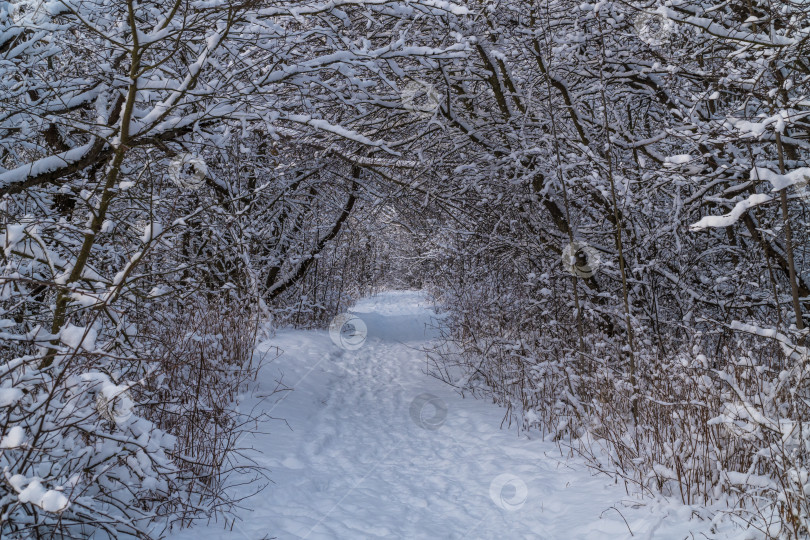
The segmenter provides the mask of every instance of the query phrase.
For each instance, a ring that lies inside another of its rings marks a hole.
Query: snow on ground
[[[278,346],[284,353],[262,371],[255,396],[243,404],[250,407],[275,387],[279,377],[295,391],[265,397],[259,408],[280,420],[269,420],[243,444],[255,448],[254,461],[267,468],[273,482],[264,491],[244,501],[236,525],[225,532],[221,523],[198,526],[171,536],[182,539],[352,539],[379,538],[402,539],[661,539],[716,538],[708,521],[690,520],[693,508],[632,496],[606,476],[596,475],[578,459],[565,459],[555,444],[499,427],[504,411],[485,400],[462,399],[451,387],[424,374],[425,356],[419,349],[431,335],[432,310],[420,292],[388,292],[361,302],[351,310],[366,323],[369,335],[361,347],[351,351],[336,346],[325,331],[283,331],[258,347],[259,354]]]

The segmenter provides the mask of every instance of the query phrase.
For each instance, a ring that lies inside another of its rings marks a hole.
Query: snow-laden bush
[[[112,356],[90,327],[72,326],[62,333],[48,369],[41,369],[41,355],[20,356],[2,366],[0,464],[4,473],[0,487],[4,537],[23,538],[47,536],[56,533],[79,537],[107,535],[161,536],[161,530],[179,516],[186,521],[227,507],[226,480],[234,470],[228,455],[250,418],[236,412],[232,404],[252,371],[250,364],[256,319],[243,309],[229,309],[227,304],[209,305],[197,304],[178,316],[157,316],[153,330],[157,333],[149,354],[131,358]],[[40,334],[42,348],[50,347],[50,335]]]
[[[122,532],[137,535],[151,529],[149,524],[158,516],[164,516],[177,507],[191,502],[178,475],[180,471],[170,456],[176,449],[175,437],[159,429],[140,412],[125,394],[150,374],[134,368],[115,377],[98,368],[109,364],[98,361],[106,353],[86,341],[81,350],[58,346],[48,370],[40,369],[41,358],[33,356],[15,358],[3,366],[3,407],[0,413],[2,432],[0,463],[3,473],[0,491],[3,536],[14,538],[45,537],[57,531],[68,536],[80,537],[104,531],[113,538]],[[118,407],[112,405],[123,398]]]
[[[636,418],[631,407],[632,387],[614,337],[593,329],[594,318],[585,318],[591,331],[586,334],[587,354],[580,354],[571,344],[571,335],[576,336],[576,320],[555,309],[554,299],[559,297],[558,281],[541,276],[528,280],[520,293],[506,286],[508,276],[491,272],[475,281],[434,289],[447,311],[445,341],[432,353],[434,374],[466,392],[492,400],[505,408],[505,420],[523,429],[535,430],[586,458],[593,467],[651,495],[664,494],[690,505],[709,505],[774,538],[800,538],[807,534],[810,486],[807,461],[810,447],[808,351],[780,332],[737,322],[725,330],[738,338],[728,340],[695,332],[681,345],[669,343],[668,349],[682,352],[661,356],[655,348],[636,349],[638,402]],[[637,327],[638,336],[649,332],[642,327]]]

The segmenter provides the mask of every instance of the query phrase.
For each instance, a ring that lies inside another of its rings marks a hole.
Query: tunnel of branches
[[[220,478],[245,420],[229,404],[256,367],[251,360],[255,340],[285,326],[323,328],[360,297],[391,289],[424,289],[446,316],[429,362],[431,374],[503,406],[507,421],[559,441],[601,441],[611,459],[593,462],[652,493],[662,492],[693,504],[732,494],[749,521],[763,507],[782,518],[785,535],[807,533],[807,325],[810,321],[810,168],[806,4],[788,0],[717,3],[587,2],[556,0],[362,2],[64,0],[57,2],[0,2],[0,339],[0,436],[24,427],[29,444],[0,452],[0,514],[19,517],[0,525],[0,534],[36,521],[44,532],[105,522],[114,533],[136,534],[145,523],[183,508],[188,520],[230,504]],[[34,473],[48,482],[81,484],[86,501],[61,515],[16,499],[12,475]],[[126,382],[143,424],[117,431],[109,426],[114,389]],[[768,479],[747,491],[726,470]],[[75,449],[92,448],[135,459],[103,460]],[[138,506],[125,503],[134,494],[150,493]]]

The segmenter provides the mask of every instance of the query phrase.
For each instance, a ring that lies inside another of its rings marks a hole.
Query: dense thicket
[[[450,340],[436,368],[462,387],[491,395],[526,427],[577,440],[576,449],[591,454],[595,464],[649,490],[678,496],[688,503],[723,500],[739,517],[777,538],[808,533],[807,347],[808,296],[807,101],[807,5],[791,2],[708,3],[687,1],[653,4],[550,2],[478,5],[478,17],[458,20],[459,32],[477,37],[466,61],[442,65],[436,81],[446,96],[436,114],[454,161],[441,157],[446,176],[434,186],[462,210],[440,230],[433,285],[452,315]],[[592,449],[606,446],[610,459]]]
[[[228,484],[250,479],[234,477],[233,453],[240,433],[253,421],[234,402],[260,361],[252,361],[252,344],[260,324],[316,320],[341,302],[340,267],[319,262],[332,251],[351,256],[358,247],[333,241],[357,229],[378,204],[378,188],[364,165],[387,168],[396,157],[383,138],[407,117],[397,85],[422,59],[458,56],[464,49],[448,32],[421,33],[426,20],[438,20],[460,7],[435,2],[328,2],[69,0],[0,2],[0,180],[2,239],[0,286],[0,471],[0,537],[159,537],[173,521],[185,524],[229,507]],[[387,160],[362,161],[382,148]]]
[[[427,287],[449,311],[447,338],[434,357],[436,372],[462,389],[494,398],[526,429],[539,430],[590,456],[595,466],[649,490],[679,497],[688,503],[724,502],[737,517],[777,538],[810,533],[807,347],[810,299],[808,236],[808,5],[797,1],[703,2],[692,0],[584,3],[565,0],[443,1],[194,1],[30,0],[0,3],[0,182],[3,252],[0,279],[0,446],[2,535],[161,534],[164,514],[188,520],[224,507],[234,439],[247,420],[231,401],[254,368],[250,346],[260,323],[323,325],[354,296],[385,287]]]

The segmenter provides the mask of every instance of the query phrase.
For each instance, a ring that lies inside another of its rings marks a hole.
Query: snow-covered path
[[[556,445],[498,428],[504,411],[483,400],[462,399],[452,388],[424,374],[425,354],[418,349],[426,340],[425,330],[432,313],[422,295],[415,292],[391,292],[363,301],[352,310],[368,325],[368,338],[358,350],[344,350],[332,343],[327,332],[284,331],[260,347],[260,351],[278,346],[284,354],[262,371],[259,395],[273,388],[280,372],[293,391],[267,398],[260,407],[283,421],[270,421],[245,444],[257,448],[256,462],[267,468],[274,483],[244,503],[240,522],[227,532],[217,523],[184,531],[176,538],[319,539],[564,539],[677,538],[709,537],[709,523],[689,520],[690,509],[629,497],[621,486],[604,476],[596,476],[579,461],[563,459]]]

